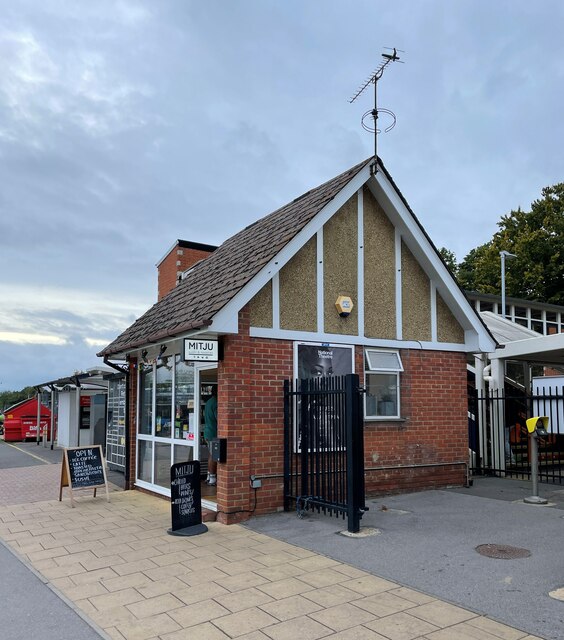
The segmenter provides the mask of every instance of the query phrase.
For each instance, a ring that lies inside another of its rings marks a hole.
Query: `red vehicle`
[[[37,438],[37,415],[38,411],[37,398],[31,398],[14,405],[6,410],[4,422],[4,441],[21,441],[30,438]],[[41,435],[47,434],[48,440],[50,436],[50,428],[51,412],[49,408],[41,405],[40,423],[41,431]]]

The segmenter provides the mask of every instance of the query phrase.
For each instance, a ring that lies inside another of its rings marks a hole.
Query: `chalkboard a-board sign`
[[[178,463],[171,466],[171,504],[172,526],[167,532],[172,535],[183,536],[191,536],[203,533],[209,529],[202,523],[200,473],[200,461],[191,461],[183,463]]]
[[[105,487],[107,500],[109,503],[109,493],[106,475],[104,459],[101,445],[86,446],[71,448],[65,448],[63,451],[63,456],[59,497],[60,502],[62,498],[63,487],[68,486],[70,490],[71,506],[74,507],[73,490],[91,488],[93,488],[95,498],[97,488]]]

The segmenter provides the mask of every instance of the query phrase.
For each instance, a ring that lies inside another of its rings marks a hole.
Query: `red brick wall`
[[[227,438],[227,463],[218,465],[218,479],[217,496],[219,521],[231,523],[247,519],[253,513],[270,512],[281,506],[283,481],[283,379],[291,377],[292,347],[291,343],[281,341],[253,339],[249,338],[249,315],[246,309],[239,313],[239,335],[224,337],[224,360],[218,365],[218,436]],[[257,506],[254,505],[255,492],[250,486],[250,475],[279,474],[279,478],[263,480],[261,489],[257,490]]]
[[[405,371],[400,375],[401,415],[406,418],[403,422],[370,421],[365,423],[365,461],[367,494],[407,490],[414,490],[450,484],[461,484],[465,481],[466,468],[462,465],[444,466],[444,463],[468,462],[467,390],[466,385],[466,355],[460,353],[411,350],[401,350],[401,356]],[[392,469],[374,470],[378,467],[400,467],[412,465],[411,469]],[[422,466],[438,464],[441,466]]]
[[[178,272],[184,271],[200,260],[205,258],[210,255],[210,252],[196,249],[184,248],[175,245],[168,255],[162,261],[158,267],[158,301],[172,290],[177,284]]]
[[[281,510],[283,502],[283,381],[293,376],[293,344],[289,341],[249,338],[249,313],[244,309],[239,315],[240,329],[238,336],[226,336],[224,340],[224,359],[218,366],[218,436],[227,438],[227,462],[218,467],[218,520],[227,523],[237,522],[257,514]],[[449,464],[468,460],[466,380],[466,360],[464,354],[412,350],[400,352],[405,370],[401,377],[401,413],[407,420],[400,422],[367,422],[365,429],[365,457],[367,492],[374,494],[464,483],[465,467]],[[363,349],[355,347],[355,367],[363,379]],[[262,487],[255,492],[249,485],[249,475],[262,476]],[[401,465],[412,468],[375,470],[375,467],[397,467]],[[416,465],[430,465],[440,463],[437,467]]]

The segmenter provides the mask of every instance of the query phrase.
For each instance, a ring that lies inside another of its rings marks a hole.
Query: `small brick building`
[[[217,489],[204,491],[204,506],[217,511],[219,520],[229,523],[283,507],[283,380],[327,374],[358,373],[367,389],[365,404],[365,476],[367,494],[463,484],[468,456],[466,381],[466,353],[494,351],[495,342],[446,268],[434,246],[383,165],[372,157],[265,217],[224,242],[219,248],[178,242],[159,264],[159,301],[99,354],[107,359],[129,361],[130,416],[129,435],[131,485],[168,496],[170,464],[199,458],[205,467],[207,452],[202,436],[202,406],[215,384],[218,389],[218,435],[227,440],[227,462],[219,464]],[[193,361],[186,357],[185,340],[218,340],[220,353],[216,362]],[[196,249],[193,259],[180,263],[178,249]],[[252,474],[263,481],[255,495],[248,482]],[[335,304],[339,300],[348,300],[346,312]]]

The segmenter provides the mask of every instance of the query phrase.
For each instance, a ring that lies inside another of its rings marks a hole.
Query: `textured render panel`
[[[358,256],[358,244],[357,195],[355,194],[325,225],[323,231],[324,291],[324,327],[326,332],[335,334],[358,335],[358,270],[357,266]],[[336,310],[335,303],[339,295],[350,296],[354,305],[352,313],[346,318],[341,318]]]
[[[404,340],[412,340],[431,341],[431,328],[430,281],[406,245],[402,241],[402,256],[401,260],[402,276],[402,324]]]
[[[396,339],[395,267],[395,231],[393,226],[370,191],[364,187],[364,294],[365,336],[372,338]]]
[[[250,325],[254,327],[269,328],[273,328],[272,294],[272,281],[269,281],[251,300],[249,303]]]
[[[280,329],[315,332],[317,329],[317,295],[316,272],[316,238],[314,235],[281,270],[279,274],[280,306]]]
[[[463,344],[465,339],[464,331],[440,295],[437,293],[436,297],[437,311],[437,338],[439,342],[448,342],[452,343]]]

